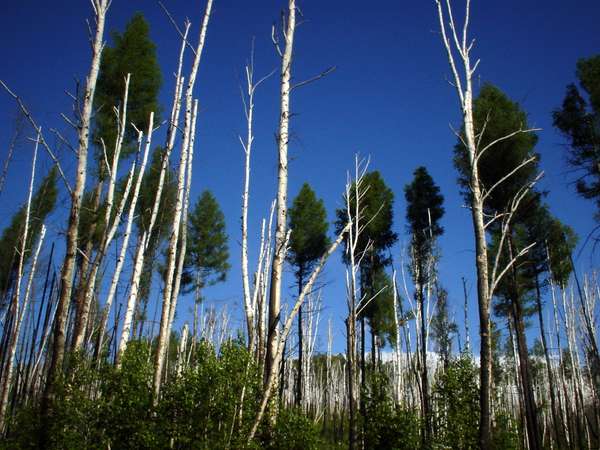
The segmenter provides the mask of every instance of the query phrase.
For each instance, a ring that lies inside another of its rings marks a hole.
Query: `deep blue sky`
[[[450,156],[455,139],[448,125],[461,126],[456,94],[446,81],[450,71],[437,31],[437,17],[433,0],[407,2],[379,1],[368,4],[353,0],[304,1],[299,3],[307,22],[297,29],[293,73],[296,80],[307,78],[334,64],[338,69],[325,79],[294,92],[290,173],[290,200],[295,196],[303,182],[308,181],[325,201],[331,221],[340,202],[347,170],[352,169],[354,154],[371,155],[371,168],[379,170],[396,194],[395,229],[406,242],[403,189],[417,166],[425,164],[446,198],[445,234],[440,241],[443,256],[440,265],[442,281],[448,289],[458,318],[462,317],[462,275],[474,284],[472,229],[469,213],[462,205]],[[541,186],[551,191],[548,200],[554,213],[584,238],[593,227],[593,204],[576,197],[564,163],[563,139],[552,128],[551,111],[560,105],[567,84],[573,81],[576,60],[600,52],[600,3],[594,0],[579,1],[576,8],[564,0],[476,1],[472,5],[471,36],[478,38],[473,54],[481,59],[478,80],[495,83],[528,112],[530,125],[542,128],[538,147],[545,176]],[[244,156],[236,136],[246,131],[238,89],[253,35],[256,39],[256,73],[265,74],[279,64],[270,41],[270,29],[286,2],[273,0],[253,1],[216,0],[196,92],[201,104],[194,171],[193,196],[205,188],[214,191],[225,213],[230,240],[232,268],[227,284],[208,290],[209,302],[231,305],[236,325],[241,324],[241,287],[239,267],[239,221]],[[0,20],[0,77],[19,93],[46,130],[53,127],[68,131],[58,116],[60,112],[70,113],[70,103],[63,90],[72,90],[74,77],[84,80],[90,58],[84,19],[91,15],[88,1],[5,2]],[[277,76],[261,86],[256,96],[255,151],[253,156],[250,236],[258,240],[260,218],[266,215],[276,187],[276,148],[274,138],[278,113]],[[164,78],[161,99],[168,114],[179,40],[167,18],[155,1],[115,0],[109,12],[107,30],[121,30],[133,12],[142,10],[150,24]],[[20,146],[11,166],[6,188],[0,197],[0,226],[6,226],[12,213],[25,200],[32,145]],[[345,314],[344,286],[339,254],[334,256],[326,269],[323,319],[332,318],[336,327],[336,349],[343,348],[342,318]],[[199,1],[164,0],[177,20],[192,19],[194,40],[205,3]],[[13,99],[0,93],[0,155],[4,161],[15,109]],[[54,239],[64,239],[66,195],[61,193],[62,205],[48,224]],[[477,342],[475,292],[471,289],[470,308],[472,338]],[[576,261],[580,270],[589,270],[595,262],[586,252]],[[65,149],[60,154],[65,169],[72,170],[76,159]],[[178,311],[185,318],[190,302],[184,298]],[[293,279],[289,272],[284,283],[291,286]],[[393,251],[399,265],[400,247]],[[457,16],[464,2],[456,2]],[[46,157],[40,167],[50,167]]]

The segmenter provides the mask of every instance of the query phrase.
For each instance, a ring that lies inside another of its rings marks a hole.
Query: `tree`
[[[64,259],[61,272],[61,289],[56,309],[53,338],[53,348],[50,360],[47,380],[42,401],[42,417],[44,422],[48,422],[50,409],[53,401],[56,385],[62,372],[65,348],[68,306],[71,299],[74,269],[77,251],[79,219],[86,182],[89,144],[89,136],[92,114],[92,110],[103,48],[105,19],[110,3],[106,0],[94,0],[93,7],[95,14],[95,27],[92,43],[92,58],[86,81],[78,128],[77,165],[75,184],[71,192],[71,201],[66,238],[66,246]],[[40,443],[42,447],[47,445],[47,436],[42,435]]]
[[[435,291],[437,299],[436,306],[431,322],[431,331],[432,337],[436,345],[436,350],[442,360],[444,368],[448,368],[452,347],[452,335],[458,333],[458,327],[456,323],[449,318],[448,297],[448,291],[436,282]]]
[[[123,33],[113,32],[111,37],[114,45],[105,47],[102,57],[95,100],[96,115],[94,119],[93,140],[98,151],[96,156],[100,172],[100,178],[104,177],[103,164],[105,160],[102,141],[106,144],[107,159],[112,160],[111,149],[117,135],[117,128],[113,108],[121,103],[126,74],[131,74],[127,115],[129,122],[135,124],[138,129],[147,130],[150,111],[155,113],[155,123],[160,123],[160,106],[158,100],[158,95],[162,80],[161,72],[156,55],[156,47],[151,39],[149,26],[142,13],[137,12],[128,22]],[[124,137],[125,155],[134,149],[128,145],[135,142],[137,135],[133,127],[128,126]]]
[[[360,201],[360,210],[358,215],[355,207],[357,203],[353,197],[356,190],[353,186],[350,190],[349,208],[337,210],[336,230],[338,234],[348,221],[348,210],[352,222],[360,221],[362,226],[361,232],[357,233],[355,245],[356,249],[355,254],[356,260],[362,260],[360,266],[360,293],[362,301],[367,301],[376,294],[374,287],[374,276],[377,270],[388,266],[391,262],[389,250],[397,240],[397,234],[392,231],[393,223],[393,213],[394,193],[385,183],[379,171],[373,171],[365,174],[362,180],[364,187]],[[365,375],[366,371],[365,356],[365,319],[370,319],[375,309],[363,308],[363,314],[359,314],[361,323],[361,385],[365,387]],[[345,252],[342,259],[347,265],[348,256]],[[376,341],[372,329],[372,342]],[[357,311],[361,309],[360,301],[357,307]]]
[[[158,250],[168,237],[169,223],[174,213],[174,207],[177,191],[176,174],[170,167],[165,172],[155,225],[153,225],[148,241],[148,245],[144,251],[144,245],[143,238],[150,229],[153,209],[158,190],[162,165],[165,152],[164,148],[158,147],[153,151],[151,163],[143,178],[137,205],[136,222],[138,233],[138,239],[136,257],[140,251],[143,256],[142,269],[139,282],[139,295],[136,299],[137,316],[135,321],[139,326],[138,334],[141,335],[143,322],[146,318],[146,310],[152,282],[152,276],[156,268],[156,262],[155,257]]]
[[[73,348],[81,348],[89,313],[90,291],[95,284],[98,268],[105,256],[102,251],[102,243],[108,232],[108,217],[114,213],[114,194],[120,158],[136,151],[137,129],[147,130],[150,114],[154,113],[156,123],[160,123],[158,93],[161,83],[161,73],[156,57],[156,48],[149,36],[149,27],[141,13],[136,13],[128,23],[123,33],[112,32],[113,46],[104,48],[96,87],[92,128],[92,142],[95,148],[96,182],[91,191],[84,194],[85,204],[83,219],[80,224],[83,254],[79,261],[80,280],[76,297],[76,318],[73,336]],[[103,199],[103,194],[106,180],[109,184]],[[97,251],[96,256],[92,257],[93,250]]]
[[[325,208],[322,200],[318,199],[308,183],[304,183],[288,212],[290,234],[289,249],[287,255],[288,263],[294,267],[299,296],[302,291],[303,286],[307,276],[311,273],[314,267],[330,245],[330,241],[327,235],[328,225]],[[302,312],[302,305],[298,312],[298,370],[296,386],[296,402],[299,407],[302,401],[303,337]]]
[[[435,184],[425,167],[419,167],[415,170],[413,181],[404,188],[407,205],[406,219],[408,224],[407,228],[411,236],[411,270],[415,291],[416,300],[419,306],[420,316],[421,384],[423,423],[423,431],[422,436],[424,448],[428,445],[432,430],[431,426],[428,373],[427,364],[427,334],[428,322],[424,291],[425,288],[435,276],[435,256],[433,251],[436,239],[444,232],[439,222],[444,213],[443,200],[439,187]]]
[[[196,290],[196,304],[201,301],[202,290],[206,287],[225,280],[230,266],[228,262],[229,257],[228,238],[226,233],[224,216],[215,198],[210,191],[205,190],[200,196],[188,220],[188,241],[182,282],[183,286],[190,285]]]
[[[6,307],[5,300],[12,287],[17,269],[16,249],[20,247],[26,215],[26,205],[23,205],[14,215],[9,226],[5,228],[0,239],[0,311]],[[24,263],[25,265],[31,256],[32,245],[38,238],[42,225],[46,218],[54,209],[57,197],[57,177],[58,173],[56,168],[52,168],[40,184],[32,198],[31,205],[28,238],[25,246]]]
[[[576,84],[569,84],[561,108],[553,111],[553,122],[555,127],[562,132],[567,139],[569,144],[567,156],[567,162],[578,174],[576,181],[577,192],[584,198],[594,200],[597,207],[596,218],[600,221],[600,54],[586,59],[580,59],[577,63],[576,74],[580,87],[583,91],[583,96]]]
[[[504,300],[504,306],[499,308],[505,311],[514,322],[518,351],[526,417],[527,434],[531,448],[540,448],[537,414],[531,383],[530,368],[525,332],[525,317],[534,311],[527,304],[527,277],[518,271],[516,261],[531,245],[520,226],[525,216],[540,200],[541,194],[531,190],[539,174],[539,155],[533,151],[538,139],[535,133],[513,133],[527,127],[527,116],[517,103],[512,101],[498,88],[490,84],[485,84],[473,104],[474,128],[479,137],[479,145],[484,147],[494,145],[480,156],[478,163],[480,183],[484,190],[486,199],[483,208],[485,216],[493,218],[504,214],[506,219],[492,221],[488,227],[492,240],[489,254],[491,267],[495,260],[501,261],[501,266],[509,269],[504,277],[496,283],[497,287],[496,297]],[[459,183],[463,188],[463,195],[468,199],[472,194],[468,186],[470,182],[469,156],[462,139],[455,146],[455,165],[459,173]]]

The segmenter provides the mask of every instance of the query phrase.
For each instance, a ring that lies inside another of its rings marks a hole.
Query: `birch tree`
[[[18,252],[18,261],[14,293],[10,307],[12,318],[12,328],[9,332],[8,339],[9,344],[7,353],[8,357],[5,366],[2,371],[2,377],[0,380],[0,433],[4,431],[5,418],[14,369],[14,360],[22,322],[23,314],[27,307],[28,295],[25,298],[25,302],[21,305],[20,294],[21,296],[21,285],[24,269],[25,254],[27,249],[28,235],[30,231],[30,216],[33,191],[39,142],[39,134],[35,146],[33,157],[28,196],[25,213],[25,219],[20,248]],[[35,255],[32,267],[32,273],[39,254],[39,247]],[[45,227],[42,224],[40,247],[45,233]]]
[[[66,235],[66,250],[61,272],[61,288],[56,311],[53,338],[53,348],[51,356],[48,378],[45,391],[42,410],[45,416],[53,399],[55,384],[61,372],[65,351],[65,338],[68,309],[72,291],[73,272],[77,250],[78,227],[82,198],[85,187],[87,171],[90,126],[95,90],[98,77],[101,56],[104,45],[104,30],[106,14],[110,5],[110,0],[91,0],[95,16],[95,30],[90,38],[92,49],[92,60],[86,80],[82,109],[78,130],[77,165],[75,183],[71,193],[71,204]]]
[[[171,321],[171,305],[173,294],[178,295],[173,289],[175,271],[177,259],[176,254],[179,247],[179,237],[181,226],[185,227],[187,219],[183,214],[186,186],[186,175],[188,168],[188,156],[190,140],[193,133],[193,92],[197,74],[204,46],[212,5],[212,0],[208,0],[200,29],[198,41],[185,95],[185,114],[178,180],[178,192],[171,232],[167,257],[166,283],[163,295],[162,310],[155,362],[153,389],[155,400],[157,400],[160,390],[167,346],[170,332],[169,326]],[[181,252],[185,253],[185,248],[181,248]]]

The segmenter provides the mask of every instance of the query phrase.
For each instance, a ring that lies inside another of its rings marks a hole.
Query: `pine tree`
[[[539,155],[533,151],[539,137],[534,133],[515,133],[516,130],[527,129],[527,116],[517,103],[512,101],[498,88],[490,84],[485,84],[474,102],[473,109],[475,131],[480,140],[479,147],[484,148],[494,142],[496,143],[479,157],[478,164],[481,187],[487,196],[484,206],[484,214],[490,218],[507,212],[512,202],[525,186],[533,182],[539,173]],[[523,295],[526,290],[525,284],[527,280],[516,271],[516,265],[513,264],[495,295],[497,299],[503,297],[506,301],[499,311],[504,310],[513,319],[519,353],[519,364],[526,416],[527,434],[531,448],[539,448],[539,431],[537,423],[537,414],[531,382],[528,352],[525,333],[525,316],[533,311],[527,304],[527,297]],[[496,220],[487,228],[493,237],[488,257],[493,261],[496,253],[500,250],[504,268],[527,244],[518,236],[521,231],[518,225],[522,220],[522,215],[530,209],[539,199],[541,194],[532,190],[522,201],[520,207],[510,223],[503,248],[498,248],[504,231],[501,226],[503,220]],[[460,139],[455,148],[455,165],[459,173],[459,184],[463,189],[463,196],[470,201],[470,165],[466,148]],[[523,164],[528,158],[534,158],[532,162]]]
[[[318,199],[308,183],[304,183],[292,206],[288,211],[289,227],[291,231],[287,259],[290,265],[294,268],[299,296],[303,288],[307,276],[311,273],[314,266],[329,247],[330,241],[327,235],[328,225],[325,208],[322,200]],[[298,369],[296,387],[296,402],[299,407],[302,401],[303,353],[303,327],[302,322],[303,314],[302,305],[298,312]]]
[[[427,362],[427,322],[424,289],[435,277],[435,260],[434,250],[435,240],[444,232],[439,222],[444,213],[443,200],[439,187],[435,184],[425,167],[419,167],[415,170],[413,181],[405,187],[405,196],[407,204],[406,218],[408,223],[408,230],[411,236],[411,272],[416,290],[415,297],[421,311],[420,338],[421,362],[421,369],[423,428],[422,438],[424,447],[428,445],[432,431],[431,424],[430,399]]]
[[[14,215],[9,226],[5,228],[0,239],[0,311],[6,307],[5,300],[11,289],[17,269],[16,249],[19,248],[25,222],[26,208],[24,204]],[[58,172],[54,166],[40,184],[32,199],[31,206],[29,230],[25,248],[24,265],[29,260],[33,243],[37,240],[43,223],[48,215],[52,212],[55,206],[57,197],[57,180]]]
[[[567,156],[567,162],[578,174],[576,185],[577,192],[584,198],[594,200],[597,207],[596,218],[600,221],[600,54],[586,59],[580,59],[577,63],[576,75],[584,94],[582,94],[576,84],[568,85],[565,97],[561,108],[553,112],[553,125],[560,130],[568,140],[569,144]]]
[[[379,171],[373,171],[364,175],[363,180],[365,192],[361,202],[360,221],[365,227],[358,236],[356,258],[361,261],[360,285],[362,298],[367,300],[375,295],[374,284],[374,276],[377,271],[391,264],[391,257],[388,250],[397,242],[397,236],[393,229],[393,215],[394,193],[385,183]],[[364,388],[366,384],[365,339],[365,321],[371,319],[374,309],[367,307],[359,317],[361,324],[361,383]],[[348,221],[346,209],[337,209],[336,232],[339,234]],[[348,203],[355,208],[356,202],[351,198]],[[354,222],[356,211],[351,209],[350,213]],[[343,259],[347,264],[347,256],[343,253]],[[372,343],[376,340],[372,329]],[[350,191],[352,196],[356,189],[352,187]],[[374,361],[374,344],[372,357]]]
[[[116,121],[113,107],[121,105],[126,74],[131,73],[127,111],[128,122],[135,124],[138,129],[147,130],[150,111],[155,113],[155,124],[160,122],[160,106],[158,102],[158,93],[162,82],[162,78],[156,55],[156,47],[150,37],[149,25],[141,13],[135,13],[127,24],[123,33],[112,32],[113,45],[105,47],[102,57],[95,99],[95,107],[97,111],[94,122],[93,141],[97,148],[97,159],[100,169],[103,165],[104,157],[101,140],[106,144],[107,157],[109,161],[112,159],[111,148],[115,141],[117,132]],[[137,133],[133,127],[128,126],[124,138],[125,150],[133,150],[130,144],[136,141]],[[104,173],[100,170],[101,178]]]
[[[182,285],[190,285],[196,291],[196,303],[201,301],[202,290],[207,286],[225,281],[230,266],[228,262],[229,257],[228,238],[226,233],[224,216],[215,198],[210,191],[206,190],[200,196],[188,219],[188,240]]]

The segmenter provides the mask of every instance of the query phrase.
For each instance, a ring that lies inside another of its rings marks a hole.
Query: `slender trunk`
[[[298,370],[297,374],[296,395],[296,406],[302,408],[302,399],[303,355],[303,326],[302,322],[303,316],[302,306],[300,306],[298,314]],[[303,282],[303,272],[301,268],[298,273],[298,285],[299,295],[301,295]]]
[[[521,377],[522,391],[526,416],[526,424],[529,450],[537,450],[541,448],[540,437],[537,415],[537,410],[531,380],[531,371],[525,332],[525,327],[521,299],[518,292],[518,283],[516,266],[514,263],[511,268],[512,278],[512,292],[511,299],[513,316],[515,323],[515,331],[516,335],[519,360],[519,368]],[[513,232],[511,227],[508,228],[508,241],[509,257],[512,261],[515,254],[515,250],[512,235]]]
[[[86,287],[89,282],[89,268],[94,246],[94,241],[93,237],[97,227],[97,220],[94,220],[88,229],[89,238],[85,245],[84,251],[81,257],[79,282],[75,296],[75,303],[77,312],[76,317],[74,333],[74,338],[72,344],[73,349],[81,346],[85,332],[89,309],[90,305],[85,302],[92,297],[86,295],[87,291]],[[94,214],[99,210],[103,187],[103,181],[98,181],[94,191],[93,206]],[[104,167],[103,163],[100,167]]]
[[[68,309],[72,291],[73,271],[77,252],[78,230],[82,199],[86,180],[90,124],[95,91],[100,65],[103,42],[105,18],[110,2],[106,0],[94,0],[94,7],[96,15],[96,28],[92,48],[92,60],[86,83],[81,118],[78,133],[78,148],[77,152],[78,160],[75,185],[71,195],[71,205],[66,236],[66,247],[64,261],[62,267],[60,284],[61,288],[56,311],[53,338],[53,349],[50,359],[50,366],[42,406],[42,417],[46,420],[53,399],[55,385],[62,371],[65,349],[65,337]],[[47,436],[43,433],[40,444],[45,445]]]
[[[536,274],[535,280],[536,294],[536,303],[542,344],[545,358],[549,387],[550,391],[549,392],[551,404],[552,423],[557,445],[560,449],[564,447],[564,439],[562,429],[563,420],[561,411],[557,404],[556,392],[556,385],[551,360],[547,343],[545,326],[543,317],[540,286],[539,282],[539,278]]]
[[[105,307],[105,312],[109,309],[113,301],[120,276],[125,260],[125,254],[128,248],[129,239],[131,234],[134,217],[138,199],[151,145],[154,122],[154,112],[150,112],[149,121],[145,147],[139,172],[130,205],[125,232],[120,253],[117,264],[110,287]],[[122,336],[128,338],[135,308],[135,304],[130,295],[127,305],[124,321]],[[120,368],[120,363],[126,343],[121,339],[116,356],[116,365]],[[100,337],[104,334],[105,322],[105,318],[103,314],[99,332]],[[103,346],[101,337],[99,340],[99,347]],[[139,132],[139,140],[141,143],[142,133]]]
[[[125,80],[125,86],[122,106],[119,111],[118,132],[115,144],[112,163],[108,169],[110,174],[106,200],[106,209],[104,219],[104,229],[98,252],[95,257],[89,274],[82,273],[82,276],[86,275],[85,281],[82,277],[81,282],[85,285],[83,302],[76,311],[73,347],[75,351],[79,350],[83,347],[92,300],[95,292],[98,272],[118,227],[129,191],[130,181],[133,172],[131,172],[123,198],[121,202],[121,206],[117,212],[112,224],[111,220],[119,161],[127,123],[127,113],[128,97],[131,74],[128,73]]]
[[[158,401],[170,331],[169,327],[171,320],[171,301],[173,292],[176,258],[176,253],[179,246],[179,236],[182,219],[186,220],[182,215],[183,211],[185,179],[187,167],[188,148],[192,131],[193,99],[193,91],[197,73],[203,49],[212,6],[212,0],[208,0],[201,27],[196,53],[187,87],[185,101],[185,119],[179,171],[177,200],[176,202],[167,257],[166,281],[163,296],[162,310],[155,362],[153,384],[154,402]]]
[[[269,301],[269,316],[267,340],[265,372],[265,383],[274,363],[280,332],[279,328],[281,301],[281,287],[287,240],[287,201],[288,167],[289,123],[290,115],[291,70],[296,14],[295,0],[289,0],[288,9],[287,28],[284,34],[285,46],[281,59],[280,108],[279,128],[277,136],[278,152],[278,183],[275,243],[271,271]]]
[[[352,313],[346,320],[347,336],[347,357],[348,385],[349,421],[349,449],[354,450],[358,448],[357,405],[357,394],[356,390],[357,384],[357,378],[356,374],[357,370],[356,361],[356,319]]]
[[[431,431],[431,418],[429,402],[429,386],[428,379],[427,356],[427,323],[423,287],[422,281],[418,281],[417,293],[420,310],[420,316],[421,322],[420,333],[421,347],[420,345],[421,355],[421,377],[422,411],[423,417],[422,440],[423,447],[428,449]],[[419,269],[419,275],[421,272],[422,268]]]
[[[29,234],[31,206],[35,176],[38,148],[40,140],[40,134],[39,131],[34,150],[28,196],[25,213],[25,221],[21,239],[15,285],[10,310],[12,321],[10,328],[5,328],[7,335],[6,358],[4,369],[1,374],[0,383],[0,435],[4,431],[5,421],[5,417],[7,412],[8,398],[12,382],[13,366],[23,313],[26,308],[28,299],[30,284],[27,287],[27,292],[21,308],[19,304],[20,300],[21,283],[23,278],[25,259],[25,254],[28,250],[27,247]],[[31,279],[35,270],[35,266],[45,231],[45,227],[42,224],[42,232],[40,237],[39,244],[31,269]]]

